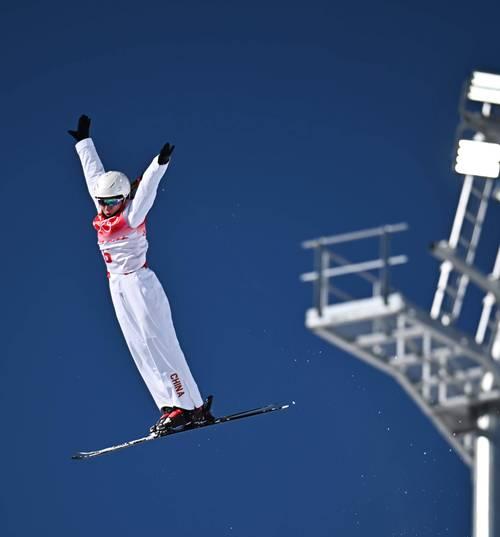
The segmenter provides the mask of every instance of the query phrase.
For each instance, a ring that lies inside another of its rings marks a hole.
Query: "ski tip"
[[[73,460],[85,460],[93,456],[94,456],[95,452],[78,452],[71,456],[72,461]]]
[[[294,405],[295,405],[295,401],[290,402],[292,403],[287,403],[279,405],[278,404],[278,408],[282,410],[287,409]]]

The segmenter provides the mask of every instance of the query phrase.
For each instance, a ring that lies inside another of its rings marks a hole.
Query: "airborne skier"
[[[76,140],[76,150],[80,159],[88,189],[97,209],[97,214],[92,223],[97,232],[99,247],[107,267],[111,296],[118,321],[131,354],[140,373],[161,413],[160,418],[150,429],[151,433],[162,434],[175,428],[210,419],[209,409],[204,407],[200,393],[186,361],[175,332],[168,300],[161,284],[152,270],[147,267],[146,258],[148,243],[146,236],[146,217],[154,202],[159,183],[167,169],[174,147],[167,142],[140,178],[131,185],[127,175],[117,171],[105,171],[90,135],[90,117],[83,115],[79,118],[77,130],[68,130],[69,134]]]

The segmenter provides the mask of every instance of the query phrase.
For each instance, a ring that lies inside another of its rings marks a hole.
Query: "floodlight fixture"
[[[468,89],[467,96],[470,100],[480,102],[500,105],[500,75],[475,71],[471,77],[470,84]]]
[[[455,169],[456,172],[464,175],[471,175],[490,178],[497,178],[500,173],[500,144],[484,142],[477,140],[467,140],[463,139],[459,141]]]

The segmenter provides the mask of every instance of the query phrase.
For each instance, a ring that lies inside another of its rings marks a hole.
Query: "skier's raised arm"
[[[94,188],[98,178],[105,172],[103,165],[99,157],[94,144],[89,134],[91,121],[89,117],[85,115],[81,115],[78,122],[77,130],[68,130],[68,133],[77,141],[75,147],[80,159],[89,192],[98,211],[99,207],[94,196]]]
[[[163,147],[158,156],[154,158],[149,166],[144,173],[140,181],[133,199],[130,203],[130,207],[127,216],[128,223],[132,228],[136,228],[142,223],[153,204],[156,196],[158,185],[166,170],[172,153],[175,146],[166,143]]]

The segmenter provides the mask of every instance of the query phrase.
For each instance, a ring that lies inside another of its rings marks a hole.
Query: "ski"
[[[282,404],[278,405],[273,404],[220,417],[215,418],[209,421],[204,421],[173,429],[163,434],[151,433],[149,435],[119,444],[98,450],[86,452],[79,452],[73,455],[71,459],[78,460],[82,460],[91,458],[128,448],[136,445],[163,438],[177,434],[193,430],[207,427],[254,416],[282,410],[288,409],[291,404]]]

